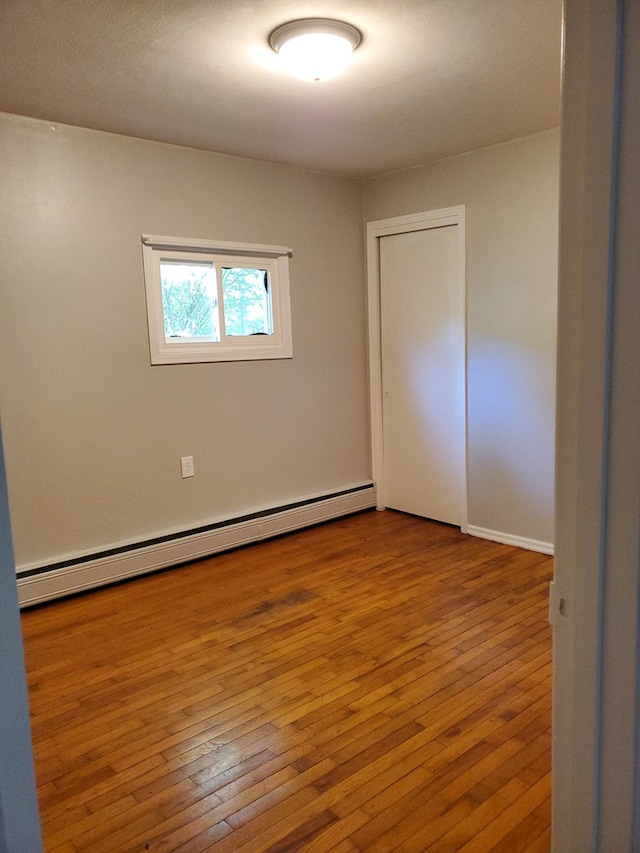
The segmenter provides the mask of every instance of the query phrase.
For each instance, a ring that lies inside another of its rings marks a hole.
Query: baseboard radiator
[[[52,563],[19,566],[17,570],[18,593],[21,606],[26,607],[169,567],[178,565],[309,526],[374,507],[377,503],[374,483],[368,482],[335,492],[320,494],[279,506],[268,507],[240,516],[215,520],[197,528],[157,536],[152,539],[115,546],[98,552],[70,556]]]

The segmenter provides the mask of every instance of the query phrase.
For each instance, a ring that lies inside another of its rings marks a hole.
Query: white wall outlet
[[[195,473],[194,468],[194,463],[193,456],[186,456],[181,458],[181,474],[182,478],[188,478],[193,477]]]

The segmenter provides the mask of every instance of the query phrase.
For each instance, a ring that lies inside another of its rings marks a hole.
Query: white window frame
[[[148,235],[141,235],[151,364],[163,364],[292,358],[292,342],[288,262],[292,254],[289,248],[281,246],[239,243]],[[191,259],[229,266],[230,262],[254,268],[266,269],[268,274],[273,332],[268,335],[226,336],[224,332],[224,318],[221,317],[220,341],[186,338],[167,340],[165,335],[160,268],[161,260],[187,261]]]

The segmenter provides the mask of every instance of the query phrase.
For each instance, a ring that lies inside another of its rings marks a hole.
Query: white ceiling
[[[249,0],[2,0],[0,7],[0,111],[260,159],[360,176],[380,174],[532,133],[559,125],[561,0]],[[363,40],[348,71],[336,79],[311,84],[284,75],[267,41],[270,31],[287,20],[318,16],[342,19],[361,29]]]

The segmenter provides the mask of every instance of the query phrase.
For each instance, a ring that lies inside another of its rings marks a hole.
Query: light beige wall
[[[4,221],[0,234],[0,399],[17,565],[142,538],[357,483],[370,478],[360,182],[330,175],[3,115],[0,119],[0,183]],[[289,361],[150,366],[141,260],[140,233],[290,245],[294,359]],[[194,455],[196,477],[181,480],[179,458]]]
[[[545,543],[553,543],[555,370],[559,132],[554,130],[367,181],[365,185],[365,219],[370,221],[461,204],[466,205],[468,345],[469,525]]]

